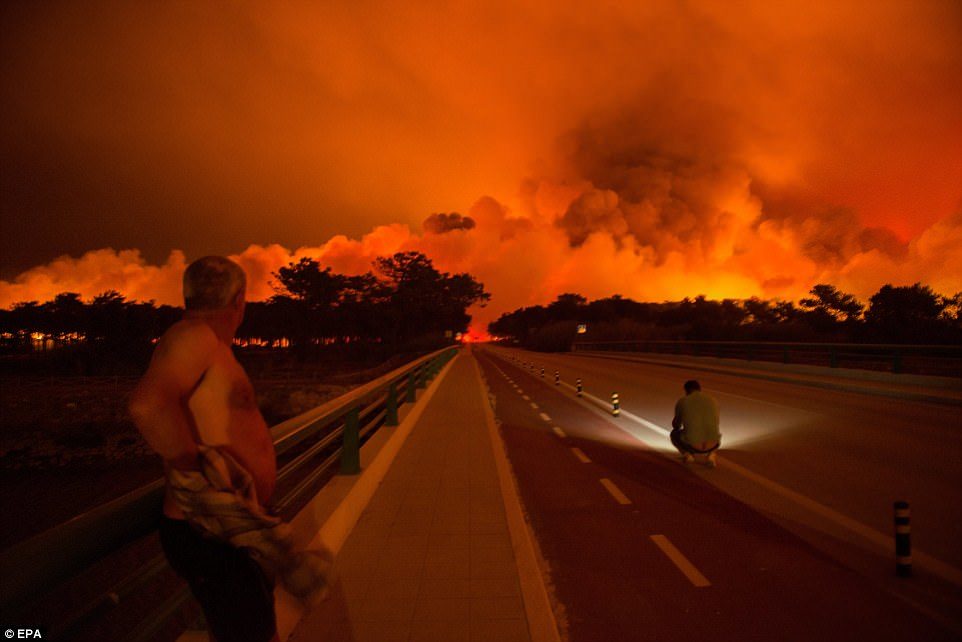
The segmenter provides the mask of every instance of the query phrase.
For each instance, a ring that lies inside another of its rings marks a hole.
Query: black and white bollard
[[[559,371],[556,370],[554,374],[555,383],[556,387],[560,385],[560,375]]]
[[[620,415],[620,401],[619,396],[617,392],[611,394],[612,410],[612,415],[616,417]]]
[[[582,381],[579,377],[576,381],[576,393],[578,397],[582,397],[583,392]]]
[[[540,369],[540,375],[543,379],[545,375],[545,369],[546,368],[542,367]]]
[[[897,501],[894,505],[895,542],[896,552],[896,574],[900,577],[910,577],[912,573],[910,514],[909,502]]]

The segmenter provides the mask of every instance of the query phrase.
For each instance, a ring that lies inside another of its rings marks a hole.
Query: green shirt
[[[697,444],[704,442],[714,442],[720,440],[719,421],[719,411],[717,403],[711,396],[696,390],[678,400],[675,407],[675,417],[680,418],[684,429],[684,438],[688,443]]]

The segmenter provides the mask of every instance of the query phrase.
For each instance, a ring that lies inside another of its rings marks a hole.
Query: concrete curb
[[[811,387],[905,400],[962,407],[962,399],[937,395],[907,391],[874,388],[839,382],[826,382],[775,374],[770,374],[738,368],[727,368],[717,367],[707,364],[689,362],[681,363],[635,356],[584,351],[577,351],[568,354],[606,359],[636,362],[682,369],[692,369],[708,372]]]
[[[530,635],[532,642],[560,642],[561,639],[542,571],[544,564],[538,550],[536,541],[525,517],[515,479],[511,471],[504,444],[502,440],[491,404],[489,388],[480,368],[477,358],[472,355],[483,401],[484,412],[498,473],[511,538],[519,573],[519,578]]]

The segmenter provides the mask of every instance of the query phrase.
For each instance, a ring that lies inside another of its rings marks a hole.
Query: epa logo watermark
[[[9,628],[5,630],[4,635],[6,639],[18,639],[41,640],[43,637],[40,629],[32,628],[23,628],[11,629]]]

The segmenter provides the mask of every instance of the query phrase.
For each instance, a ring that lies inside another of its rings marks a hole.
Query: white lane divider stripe
[[[530,397],[526,395],[522,395],[523,399],[527,401],[530,401]]]
[[[706,587],[711,585],[705,576],[670,542],[666,536],[659,534],[649,536],[650,538],[659,548],[676,566],[689,580],[696,587]]]
[[[567,436],[565,432],[559,427],[557,426],[553,426],[553,430],[558,437],[562,438],[566,438]]]
[[[574,455],[583,463],[591,463],[591,461],[585,454],[582,450],[576,447],[571,448],[571,450]]]
[[[552,420],[550,416],[543,412],[541,413],[540,414],[540,418],[546,422],[551,422]]]
[[[600,482],[619,504],[627,505],[632,503],[622,491],[610,480],[606,478],[601,478]]]
[[[531,408],[536,410],[540,407],[535,402],[531,402],[530,404]]]

